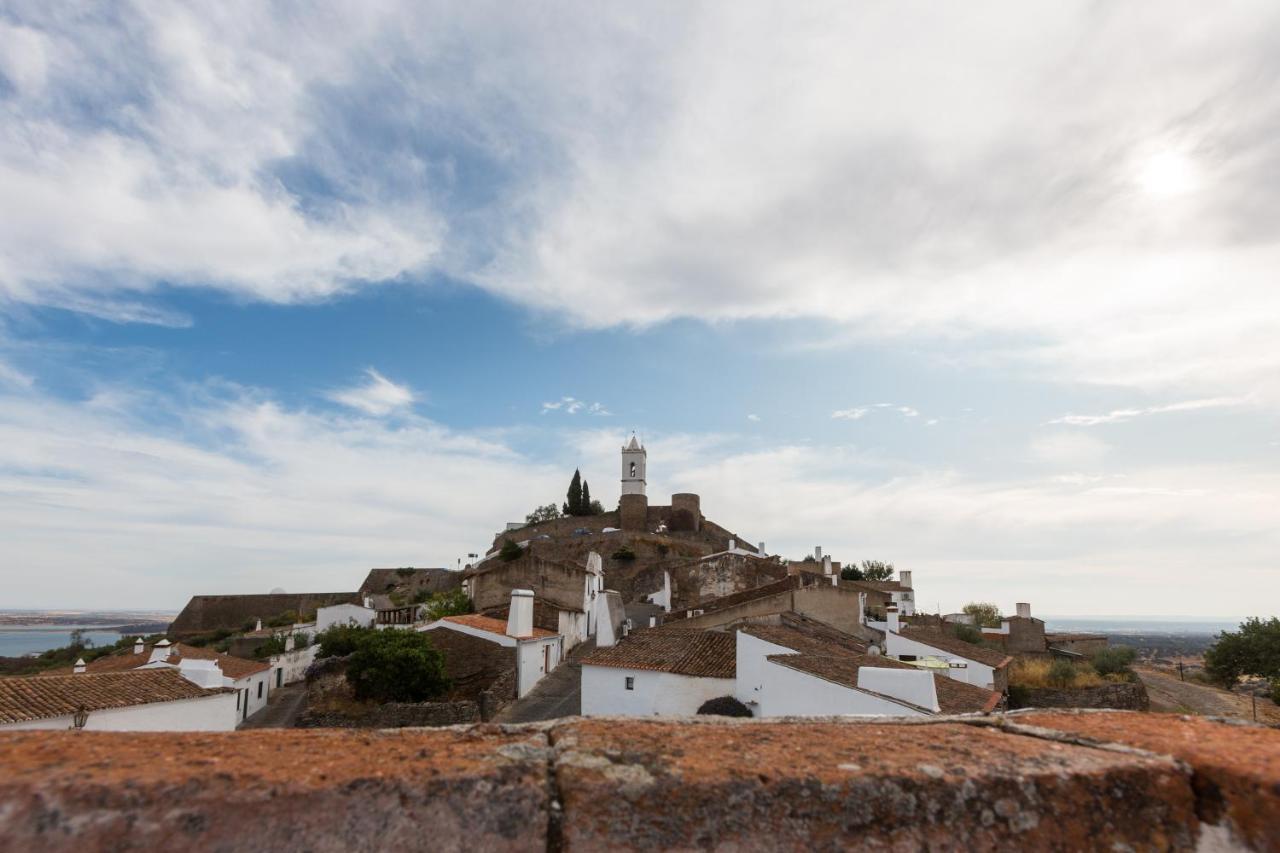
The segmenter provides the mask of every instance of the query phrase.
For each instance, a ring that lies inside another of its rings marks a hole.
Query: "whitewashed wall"
[[[240,693],[240,710],[238,719],[243,720],[251,717],[266,706],[269,698],[272,684],[273,672],[269,669],[235,681],[231,686]],[[244,704],[247,700],[247,717]]]
[[[968,665],[963,668],[948,668],[945,674],[954,679],[988,689],[994,690],[994,671],[992,667],[950,652],[938,649],[921,642],[890,632],[886,632],[886,644],[885,653],[890,656],[913,655],[919,658],[929,657],[944,660],[964,660]]]
[[[762,670],[763,688],[757,695],[758,704],[752,712],[758,717],[796,716],[856,715],[877,716],[926,716],[922,712],[876,696],[765,660]]]
[[[84,730],[99,731],[231,731],[236,727],[235,698],[232,693],[193,699],[90,711]],[[60,730],[73,728],[72,715],[49,719],[0,725],[0,730]]]
[[[372,625],[376,618],[376,611],[372,609],[353,604],[342,604],[318,608],[317,612],[316,631],[321,632],[335,625],[345,625],[351,623],[366,627]]]
[[[520,642],[517,647],[517,697],[523,697],[549,672],[555,669],[560,659],[560,637]],[[546,668],[546,658],[544,648],[549,649],[550,668]]]
[[[307,669],[314,661],[319,648],[318,642],[307,647],[271,657],[272,670],[283,672],[279,682],[284,685],[291,684],[303,680]],[[277,677],[273,674],[271,678],[271,687],[275,687],[277,683]]]
[[[581,690],[582,715],[587,716],[611,715],[630,716],[648,716],[693,715],[702,704],[710,699],[734,694],[734,679],[698,677],[642,670],[582,665]],[[634,678],[634,690],[627,690],[625,686],[627,677]]]

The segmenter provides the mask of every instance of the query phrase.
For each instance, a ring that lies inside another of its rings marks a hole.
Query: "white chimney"
[[[899,615],[897,606],[891,603],[886,606],[886,615],[887,627],[890,632],[899,633],[900,629]]]
[[[135,642],[134,647],[134,653],[139,654],[144,653],[145,647],[142,637],[138,637]]]
[[[736,548],[736,539],[728,539],[728,548],[727,550],[733,552]]]
[[[86,664],[83,658],[78,658],[75,663],[73,669],[73,673],[77,674],[86,673]]]
[[[820,561],[823,559],[823,550],[821,546],[816,546],[814,552],[815,560]]]
[[[822,558],[823,571],[824,575],[833,575],[833,563],[830,554]]]
[[[898,571],[900,585],[908,589],[912,589],[911,575],[912,576],[911,571]]]
[[[656,627],[656,615],[650,615],[649,620],[649,627],[651,628]]]
[[[767,556],[764,540],[758,543],[758,555],[762,557]]]
[[[532,636],[533,632],[533,614],[534,594],[532,590],[522,589],[514,589],[511,594],[511,601],[508,618],[506,634],[511,637],[524,638]]]
[[[170,653],[170,642],[166,639],[162,639],[153,647],[148,663],[161,662],[166,660]]]
[[[263,626],[262,621],[259,617],[256,622],[255,631],[261,631]]]
[[[1017,603],[1016,608],[1017,616],[1020,618],[1031,618],[1031,607],[1030,603]]]

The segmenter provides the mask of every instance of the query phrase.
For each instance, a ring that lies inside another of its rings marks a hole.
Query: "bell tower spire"
[[[647,457],[646,450],[633,433],[628,443],[621,450],[622,464],[621,495],[635,494],[646,495],[646,463]]]

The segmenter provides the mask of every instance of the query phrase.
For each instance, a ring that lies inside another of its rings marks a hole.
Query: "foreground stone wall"
[[[481,721],[480,708],[476,701],[410,703],[383,703],[371,707],[357,716],[342,712],[307,709],[299,718],[296,724],[298,728],[334,728],[389,729],[412,727],[440,727]]]
[[[57,732],[0,732],[0,850],[450,850],[817,849],[1106,850],[1279,849],[1280,841],[1280,730],[1169,715],[1038,712],[906,722],[580,719],[519,726],[476,725],[439,730],[360,732],[283,730],[208,734]]]
[[[1015,708],[1067,708],[1148,711],[1149,699],[1145,686],[1140,682],[1106,684],[1096,687],[1077,689],[1033,688],[1015,687],[1010,690],[1010,705]]]

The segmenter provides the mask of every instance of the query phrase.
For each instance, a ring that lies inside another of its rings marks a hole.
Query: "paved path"
[[[1150,711],[1157,711],[1228,717],[1252,720],[1253,704],[1249,696],[1241,693],[1234,693],[1189,681],[1181,681],[1177,675],[1146,668],[1134,668],[1147,689],[1151,704]],[[1268,699],[1258,698],[1257,703],[1258,722],[1280,723],[1280,709]]]
[[[581,666],[578,659],[596,647],[593,640],[574,648],[563,662],[550,674],[542,679],[529,694],[506,707],[495,716],[494,721],[507,723],[539,721],[579,715],[581,711]]]
[[[239,725],[238,729],[275,728],[291,728],[304,707],[306,698],[306,682],[301,681],[272,690],[267,706]]]

